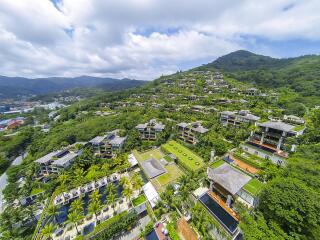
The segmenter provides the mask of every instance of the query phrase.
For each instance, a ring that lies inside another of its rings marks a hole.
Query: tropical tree
[[[79,213],[83,215],[83,203],[82,198],[80,198],[75,200],[71,203],[70,210],[70,211],[74,211]]]
[[[88,209],[89,213],[94,214],[97,222],[98,222],[97,215],[97,213],[101,210],[102,206],[100,199],[99,201],[93,200],[95,201],[91,201],[89,204]]]
[[[133,191],[131,187],[130,186],[126,186],[123,191],[123,194],[130,203],[130,201],[133,195]]]
[[[89,197],[90,199],[90,201],[100,201],[101,199],[101,193],[100,195],[99,190],[96,190],[92,192]]]
[[[78,235],[79,233],[78,226],[78,222],[84,217],[82,216],[77,212],[75,211],[72,212],[71,211],[68,215],[67,223],[70,223],[74,225],[76,229],[77,233]]]
[[[142,187],[144,184],[144,183],[141,176],[137,174],[135,174],[132,179],[133,179],[133,185],[135,190],[139,190],[140,193]]]
[[[60,211],[59,213],[59,209],[58,206],[52,204],[52,205],[49,206],[47,210],[47,215],[51,218],[53,218],[54,222],[57,222],[57,218],[56,220],[57,215],[59,215]]]
[[[51,239],[53,238],[51,237],[54,231],[54,225],[52,223],[48,223],[50,224],[45,225],[43,229],[42,228],[41,233],[45,238],[50,240]]]
[[[77,185],[80,185],[84,183],[84,170],[81,168],[76,168],[76,170],[74,172],[74,180]]]
[[[110,192],[107,197],[107,203],[110,204],[113,209],[113,211],[114,211],[116,199],[116,196],[114,192]]]
[[[116,192],[116,186],[115,188],[114,184],[111,183],[107,185],[106,191],[107,195],[114,194],[115,196]]]

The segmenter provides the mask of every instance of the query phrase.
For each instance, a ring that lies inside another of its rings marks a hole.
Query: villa
[[[237,239],[241,234],[239,227],[240,218],[233,206],[234,201],[238,201],[251,208],[257,207],[259,200],[258,195],[264,185],[256,179],[238,170],[224,161],[221,160],[214,163],[209,167],[207,169],[207,176],[210,183],[210,189],[203,187],[198,188],[193,194],[196,198],[219,223],[222,228],[227,232],[232,239]],[[215,233],[219,236],[218,232]]]
[[[125,142],[127,137],[122,137],[118,136],[119,130],[113,130],[115,131],[108,132],[106,135],[102,136],[97,136],[91,140],[90,139],[89,143],[93,148],[95,155],[101,158],[111,158],[115,157],[116,153],[121,151]]]
[[[261,118],[250,113],[250,111],[246,110],[240,110],[238,111],[224,111],[220,113],[220,122],[225,126],[229,126],[227,125],[234,126],[238,126],[244,123],[254,124],[255,125],[257,121],[261,120],[259,119]]]
[[[258,156],[265,159],[270,159],[274,163],[279,165],[283,164],[288,156],[288,151],[294,152],[297,145],[288,143],[288,138],[296,137],[303,134],[305,127],[304,125],[299,125],[295,126],[284,122],[279,120],[274,120],[258,124],[258,130],[254,132],[251,132],[251,135],[248,140],[243,144],[241,146],[244,150],[250,153]]]
[[[160,122],[157,122],[156,119],[152,119],[148,122],[143,124],[138,124],[136,127],[140,134],[140,138],[143,140],[156,140],[159,134],[165,129],[165,125]]]
[[[200,122],[189,123],[185,123],[183,122],[178,124],[177,123],[178,134],[178,138],[184,141],[185,142],[195,145],[198,141],[198,138],[199,136],[204,134],[210,130],[208,129],[203,127]]]
[[[53,173],[58,173],[62,170],[69,168],[72,163],[74,160],[76,158],[82,154],[82,150],[77,148],[76,145],[80,144],[82,146],[86,144],[84,143],[76,143],[74,144],[69,146],[63,149],[56,151],[51,152],[35,161],[37,163],[40,165],[40,176],[45,176],[49,175]]]

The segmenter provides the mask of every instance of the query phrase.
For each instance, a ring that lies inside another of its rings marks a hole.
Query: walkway
[[[2,192],[5,188],[7,184],[7,176],[6,172],[2,174],[0,178],[0,214],[3,210],[4,208],[3,196]],[[19,156],[12,162],[10,166],[16,166],[21,164],[23,159],[26,155],[25,153],[24,156]]]
[[[140,219],[139,220],[138,225],[129,232],[127,232],[118,237],[115,238],[115,240],[129,240],[138,239],[141,233],[141,229],[144,229],[151,220],[149,216],[147,215]]]
[[[110,205],[103,208],[102,212],[96,218],[102,222],[124,211],[130,210],[129,209],[129,201],[127,201],[124,197],[123,199],[123,203],[120,204],[119,202],[116,203],[115,210],[112,209]],[[53,235],[52,238],[54,240],[61,240],[68,239],[69,236],[71,240],[72,239],[74,238],[78,235],[75,227],[73,227],[68,231],[66,231],[67,227],[63,228],[63,233],[58,236]],[[96,220],[95,216],[91,216],[93,217],[89,219],[86,218],[90,215],[87,215],[84,219],[83,223],[78,225],[77,227],[80,233],[82,233],[85,227],[91,225],[89,224],[94,224],[95,227],[96,225]],[[139,195],[139,191],[138,190],[133,193],[133,198],[137,197]]]

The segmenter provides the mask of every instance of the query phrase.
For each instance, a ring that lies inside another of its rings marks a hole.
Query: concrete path
[[[7,184],[7,176],[6,172],[2,174],[0,178],[0,214],[3,210],[3,196],[2,192],[5,188]],[[23,156],[20,156],[15,159],[14,160],[11,164],[11,166],[21,165],[20,164],[22,163],[23,157]],[[25,156],[27,155],[23,155]]]
[[[114,239],[117,240],[131,240],[138,239],[140,235],[141,231],[142,228],[143,230],[146,226],[151,220],[149,216],[147,214],[146,216],[140,219],[137,226],[129,232],[126,233]]]

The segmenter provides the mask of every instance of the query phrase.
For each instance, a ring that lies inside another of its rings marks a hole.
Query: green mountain
[[[68,90],[79,88],[87,89],[90,88],[99,88],[108,91],[124,90],[125,89],[140,86],[146,83],[145,81],[126,79],[103,78],[87,76],[76,77],[72,78],[64,77],[38,78],[32,79],[28,78],[16,77],[12,77],[0,76],[0,98],[11,98],[26,95],[31,95],[48,94]]]
[[[218,69],[225,73],[229,76],[239,81],[253,84],[259,87],[270,88],[279,88],[284,87],[289,88],[299,93],[305,97],[320,97],[320,56],[316,55],[309,55],[295,58],[279,59],[256,54],[244,50],[240,50],[221,57],[213,62],[203,66],[199,69]]]

